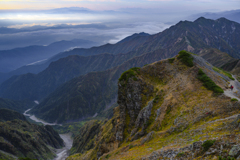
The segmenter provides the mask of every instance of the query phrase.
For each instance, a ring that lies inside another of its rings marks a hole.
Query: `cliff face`
[[[200,158],[215,159],[219,156],[225,157],[229,156],[234,158],[238,156],[239,147],[235,146],[239,137],[239,125],[238,116],[240,109],[239,103],[233,101],[222,93],[224,89],[228,88],[229,77],[221,74],[215,71],[213,66],[208,63],[200,57],[192,55],[186,59],[179,56],[174,59],[163,60],[146,66],[142,68],[134,68],[123,73],[119,80],[118,101],[119,106],[115,110],[114,117],[103,125],[99,133],[95,135],[95,146],[82,154],[76,154],[68,158],[69,160],[74,159],[156,159],[198,159]]]
[[[26,157],[34,159],[40,159],[44,160],[48,159],[52,159],[55,155],[52,148],[60,148],[64,146],[63,141],[57,132],[50,126],[40,126],[33,124],[29,123],[22,114],[12,111],[5,109],[1,109],[0,112],[2,117],[0,119],[0,157],[4,158],[9,157]]]

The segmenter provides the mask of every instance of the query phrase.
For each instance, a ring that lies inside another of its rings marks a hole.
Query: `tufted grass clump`
[[[104,157],[107,159],[111,157],[111,156],[112,155],[108,154]]]
[[[214,144],[216,140],[206,140],[202,145],[204,151],[206,151]]]
[[[121,78],[120,76],[119,81],[128,81],[129,78],[134,77],[135,77],[138,72],[139,74],[139,70],[140,68],[139,67],[135,67],[133,68],[132,68],[122,73]]]
[[[182,62],[183,63],[189,67],[193,67],[194,63],[193,65],[193,56],[192,58],[191,54],[184,50],[181,51],[177,54],[179,54],[178,59],[180,59]]]
[[[171,58],[167,60],[170,62],[168,63],[173,63],[175,59],[176,58]]]
[[[183,152],[179,152],[181,153],[178,153],[176,157],[178,157],[178,158],[183,156],[185,153]]]
[[[199,69],[198,75],[198,79],[203,82],[203,84],[207,89],[211,90],[216,93],[224,93],[223,89],[217,85],[216,86],[215,82],[210,79],[202,70],[203,69]]]
[[[129,147],[129,149],[133,148],[134,146],[131,144]]]
[[[153,103],[157,103],[160,98],[159,95],[156,95],[153,101]]]
[[[218,160],[235,160],[235,158],[227,156],[229,157],[225,158],[220,156],[219,155]]]
[[[232,98],[231,101],[238,101],[238,99],[234,98]]]

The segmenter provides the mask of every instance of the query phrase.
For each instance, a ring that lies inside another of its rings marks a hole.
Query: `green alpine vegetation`
[[[50,126],[41,126],[29,123],[23,115],[15,111],[10,110],[6,109],[0,109],[0,115],[1,113],[0,122],[0,158],[10,157],[10,159],[13,157],[21,157],[27,159],[27,158],[32,159],[45,160],[54,158],[55,154],[53,151],[54,147],[56,149],[64,146],[63,141],[60,137],[58,133]]]
[[[122,73],[121,78],[120,76],[119,81],[128,81],[129,78],[136,76],[136,74],[137,74],[139,69],[141,69],[139,67],[136,67],[132,68]]]
[[[175,59],[176,58],[171,58],[167,60],[170,62],[168,63],[173,63]]]
[[[232,98],[231,101],[238,101],[238,99],[234,98]]]
[[[179,58],[183,63],[189,67],[193,67],[193,56],[192,58],[191,54],[184,50],[183,50],[179,52],[178,60]]]
[[[202,69],[199,69],[198,74],[198,79],[203,82],[203,84],[207,89],[211,90],[216,93],[224,93],[223,89],[217,85],[216,84],[216,83],[209,78],[203,71]]]

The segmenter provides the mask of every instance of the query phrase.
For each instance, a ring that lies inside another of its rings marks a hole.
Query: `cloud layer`
[[[84,39],[98,42],[102,44],[107,43],[115,43],[125,37],[138,32],[146,32],[152,34],[160,32],[181,20],[199,18],[196,16],[189,17],[191,15],[204,15],[203,12],[209,12],[227,10],[231,10],[239,8],[239,0],[231,0],[227,1],[223,0],[129,0],[46,0],[0,0],[0,28],[0,50],[31,45],[46,45],[59,40]],[[217,14],[214,18],[219,16]]]

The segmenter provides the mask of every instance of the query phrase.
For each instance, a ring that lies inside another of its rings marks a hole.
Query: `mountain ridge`
[[[228,87],[229,78],[213,70],[213,66],[209,64],[201,57],[188,53],[189,55],[185,57],[176,56],[175,59],[168,59],[159,61],[141,68],[133,68],[123,73],[118,83],[118,102],[119,106],[115,108],[115,112],[113,118],[101,124],[99,128],[100,132],[90,137],[95,140],[93,146],[91,140],[85,138],[85,136],[81,129],[79,134],[74,140],[74,144],[71,150],[73,155],[66,160],[87,159],[99,159],[103,160],[110,159],[136,159],[153,160],[170,158],[173,159],[217,159],[217,156],[228,157],[237,157],[239,154],[232,154],[232,149],[237,142],[231,139],[228,135],[236,137],[239,135],[230,130],[234,128],[239,131],[238,123],[240,106],[239,102],[234,102],[228,97],[221,93],[215,93],[209,88],[201,78],[201,74],[203,73],[212,80],[214,84],[224,89]],[[81,128],[87,130],[86,133],[93,127],[97,127],[97,123],[90,122]],[[205,142],[212,142],[209,146],[205,148]],[[228,144],[232,141],[233,143],[228,147],[223,144]],[[194,66],[187,64],[192,61]],[[186,57],[192,59],[186,61]],[[221,118],[225,118],[223,123]],[[221,154],[223,150],[226,152]]]
[[[133,67],[141,67],[147,64],[163,59],[169,58],[174,56],[181,50],[193,51],[198,53],[205,48],[216,45],[225,46],[226,43],[219,43],[213,35],[218,35],[222,39],[226,36],[225,29],[222,30],[222,25],[221,21],[207,20],[204,18],[200,18],[195,22],[183,21],[160,33],[148,37],[147,42],[143,43],[139,48],[126,54],[129,59],[124,59],[127,61],[114,68],[106,71],[90,73],[86,75],[78,77],[71,81],[71,80],[64,84],[56,90],[48,95],[39,106],[31,111],[41,118],[54,122],[58,119],[62,122],[64,121],[73,120],[71,114],[77,114],[77,111],[81,112],[81,108],[86,108],[92,105],[85,103],[89,101],[98,107],[90,109],[92,111],[84,115],[92,116],[101,109],[104,109],[107,104],[115,98],[117,94],[117,80],[124,71]],[[16,87],[11,88],[11,85],[5,85],[5,87],[10,87],[8,91],[8,95],[25,95],[23,94],[17,94],[13,91],[18,89],[16,82]],[[103,95],[98,95],[94,98],[88,95],[86,91],[87,89],[93,91],[101,92]],[[239,24],[227,20],[226,29],[231,28],[231,24],[236,25],[236,33],[240,30]],[[219,47],[225,50],[229,48],[230,52],[228,53],[237,53],[238,48],[235,44],[236,49],[232,49],[228,44],[226,47]],[[32,90],[23,90],[34,94],[38,92],[39,85],[35,85]],[[95,81],[96,88],[90,85],[90,79]],[[54,114],[54,109],[63,116],[56,117]],[[101,82],[108,89],[100,89]],[[72,104],[72,108],[71,112],[67,109],[69,105],[67,104]],[[51,99],[52,96],[59,100],[59,104],[56,104],[56,100]],[[75,116],[76,120],[83,118],[85,116]],[[38,108],[43,111],[41,116],[38,111],[37,113]],[[206,41],[206,36],[211,40],[213,41]],[[240,38],[233,35],[232,35],[232,38]],[[56,93],[60,91],[63,95]],[[208,23],[203,27],[204,22]],[[110,72],[110,76],[105,75]],[[98,78],[93,79],[93,75]],[[213,24],[217,25],[214,27],[211,25]],[[233,29],[227,31],[227,33],[231,31]],[[78,100],[75,98],[79,96]],[[64,114],[68,112],[69,115]],[[50,83],[46,83],[48,86]],[[59,117],[62,117],[61,121]],[[73,88],[69,89],[66,88]]]

